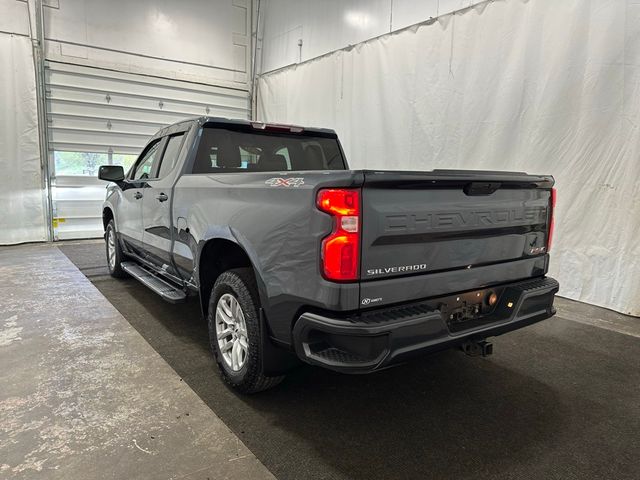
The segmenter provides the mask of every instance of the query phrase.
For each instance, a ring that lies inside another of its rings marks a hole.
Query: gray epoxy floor
[[[68,259],[55,246],[31,245],[0,248],[0,478],[5,479],[216,479],[274,478],[248,449]]]
[[[581,303],[557,298],[558,315],[552,319],[494,339],[495,354],[487,359],[470,358],[455,350],[372,375],[348,376],[306,366],[292,372],[278,388],[252,397],[237,396],[221,383],[209,351],[206,326],[200,318],[197,302],[170,306],[133,279],[115,280],[107,275],[103,241],[60,247],[141,335],[279,479],[412,479],[416,478],[497,479],[640,479],[640,320]]]
[[[36,323],[49,325],[40,333],[34,324],[27,330],[3,311],[0,315],[0,343],[9,341],[9,349],[31,337],[39,339],[4,355],[0,345],[0,421],[0,478],[164,478],[195,467],[203,448],[208,465],[186,478],[224,478],[224,449],[217,449],[217,436],[226,433],[220,418],[278,479],[402,479],[425,478],[487,479],[640,479],[640,320],[595,307],[558,298],[556,318],[494,339],[495,355],[485,359],[471,359],[454,350],[369,376],[346,376],[306,366],[294,371],[277,389],[252,397],[237,396],[221,383],[207,345],[207,333],[196,302],[170,306],[133,279],[115,280],[107,275],[103,242],[60,244],[60,248],[123,316],[110,313],[106,324],[96,306],[105,300],[85,283],[79,289],[75,273],[68,267],[56,278],[60,288],[41,288],[21,296],[20,312],[32,312]],[[0,292],[1,298],[38,284],[38,268],[22,270],[23,278]],[[102,380],[77,372],[70,358],[96,358],[86,369],[105,376]],[[120,397],[121,381],[147,384],[151,394],[131,393]],[[248,452],[249,459],[241,478],[256,478],[253,469],[268,475]],[[153,449],[156,436],[140,436],[145,427],[163,433],[160,448]],[[40,382],[29,403],[4,403],[6,398],[22,398]],[[0,265],[11,264],[13,258],[0,249]],[[58,315],[77,330],[59,329]],[[120,414],[104,420],[110,404]],[[69,294],[83,307],[69,309]],[[44,470],[54,458],[60,470]],[[127,372],[140,362],[144,373]],[[197,409],[174,407],[183,403],[197,405]],[[63,430],[52,420],[61,414]],[[89,352],[96,340],[100,348]],[[55,355],[42,355],[49,347]],[[191,411],[188,420],[180,411]],[[65,399],[64,408],[55,407]]]

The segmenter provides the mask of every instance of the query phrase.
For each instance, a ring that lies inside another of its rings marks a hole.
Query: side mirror
[[[118,183],[124,181],[125,175],[123,167],[118,165],[104,165],[99,167],[98,178],[101,180]]]

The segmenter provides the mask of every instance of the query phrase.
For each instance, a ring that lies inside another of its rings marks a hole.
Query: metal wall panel
[[[123,154],[138,154],[151,136],[163,126],[191,116],[207,115],[247,119],[250,114],[250,100],[248,90],[193,83],[49,61],[47,65],[46,78],[49,147],[52,169],[54,193],[54,229],[56,239],[86,238],[102,236],[101,210],[100,206],[104,196],[105,184],[92,177],[80,176],[56,176],[53,161],[53,152],[60,151]]]
[[[118,66],[118,70],[144,74],[161,71],[167,72],[165,77],[174,78],[178,75],[197,76],[207,84],[211,78],[238,83],[247,83],[250,51],[250,0],[191,0],[169,1],[147,0],[60,0],[56,8],[45,8],[47,58],[51,60],[67,59],[70,63],[95,65],[107,68],[109,64]],[[181,80],[194,81],[194,77]]]

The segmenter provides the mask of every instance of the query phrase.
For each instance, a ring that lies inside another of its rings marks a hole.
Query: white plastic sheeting
[[[482,2],[487,0],[294,0],[261,0],[260,5],[261,30],[264,44],[267,48],[258,51],[258,72],[262,73],[320,56],[348,45],[353,45],[390,32]]]
[[[340,135],[352,168],[408,169],[427,170],[442,168],[513,170],[555,175],[558,191],[555,236],[550,274],[561,281],[561,295],[640,316],[640,2],[636,0],[528,0],[502,0],[477,6],[424,25],[381,37],[342,51],[260,77],[259,86],[259,119],[334,128]]]
[[[0,69],[0,204],[2,211],[0,218],[0,245],[32,241],[45,241],[46,237],[38,130],[35,78],[30,38],[5,34],[0,34],[0,61],[4,67]]]

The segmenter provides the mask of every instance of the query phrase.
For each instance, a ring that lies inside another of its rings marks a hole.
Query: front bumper
[[[366,311],[351,315],[303,313],[294,326],[293,337],[297,355],[306,362],[346,373],[368,373],[406,360],[412,357],[457,346],[469,340],[478,340],[512,331],[548,318],[556,313],[553,305],[554,297],[559,288],[558,282],[550,276],[536,279],[502,285],[423,301],[406,305]],[[498,302],[490,308],[484,301],[491,293],[497,293]]]

